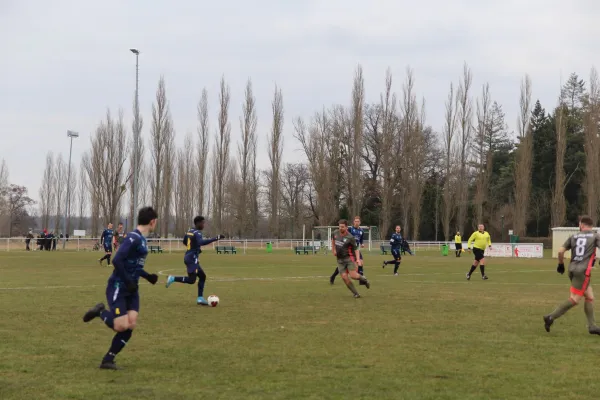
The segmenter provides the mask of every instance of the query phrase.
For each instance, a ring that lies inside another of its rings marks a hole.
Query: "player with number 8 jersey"
[[[561,316],[574,306],[578,305],[581,300],[585,298],[584,310],[588,321],[588,329],[590,334],[596,334],[600,335],[600,328],[596,326],[593,307],[594,297],[590,283],[591,279],[591,271],[594,265],[596,256],[596,249],[600,247],[600,235],[592,230],[593,222],[590,217],[582,216],[579,223],[580,232],[569,237],[558,251],[558,263],[557,272],[561,274],[565,273],[564,260],[564,255],[567,250],[571,250],[571,259],[568,269],[568,275],[571,282],[570,295],[569,300],[560,305],[557,309],[550,314],[544,317],[545,328],[548,333],[554,320]]]

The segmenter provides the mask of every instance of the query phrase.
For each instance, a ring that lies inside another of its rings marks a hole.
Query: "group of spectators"
[[[49,232],[45,229],[39,233],[37,237],[36,246],[38,250],[55,251],[59,239],[66,238],[67,242],[70,239],[68,233],[65,238],[62,233],[56,234],[53,232]],[[30,230],[26,236],[25,242],[27,251],[31,251],[31,241],[35,238],[33,233],[34,232]]]

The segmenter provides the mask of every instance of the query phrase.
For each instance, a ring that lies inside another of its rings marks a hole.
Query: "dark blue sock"
[[[205,285],[205,280],[201,279],[200,279],[198,283],[198,297],[203,297],[203,293]]]
[[[111,255],[107,255],[107,261],[108,265],[111,265]]]
[[[105,310],[100,313],[100,317],[107,326],[112,329],[114,328],[114,316],[112,312],[108,310]]]
[[[132,335],[132,330],[129,329],[123,332],[117,332],[112,341],[111,346],[107,354],[103,357],[103,362],[110,362],[114,361],[115,356],[123,349],[131,337]]]
[[[397,273],[398,270],[400,265],[400,262],[395,262],[394,271],[394,273]]]

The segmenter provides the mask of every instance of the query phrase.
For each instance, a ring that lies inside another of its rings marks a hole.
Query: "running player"
[[[364,275],[364,264],[362,252],[361,253],[360,248],[364,247],[364,232],[360,226],[361,220],[359,216],[355,216],[353,223],[353,226],[348,228],[348,230],[355,239],[359,248],[360,257],[357,262],[358,268],[358,272],[360,275]],[[336,277],[339,273],[339,269],[336,267],[333,273],[330,278],[330,284],[333,285]],[[359,285],[364,285],[364,283],[360,281]]]
[[[111,264],[111,260],[113,245],[113,236],[114,238],[113,224],[109,223],[106,229],[102,233],[100,242],[103,247],[105,252],[105,256],[98,260],[102,267],[103,260],[107,259],[107,265],[110,266]]]
[[[137,229],[129,233],[117,252],[114,261],[114,270],[108,281],[106,293],[109,309],[101,302],[87,311],[83,317],[83,322],[88,322],[99,316],[107,326],[116,332],[109,350],[103,359],[100,368],[114,370],[119,369],[114,360],[117,354],[121,351],[132,336],[132,332],[136,325],[139,312],[140,302],[138,288],[139,277],[143,277],[153,285],[157,283],[159,277],[155,274],[150,274],[143,269],[148,252],[146,241],[146,236],[155,230],[157,219],[157,213],[150,207],[145,207],[139,211]]]
[[[595,334],[600,335],[600,328],[595,324],[593,301],[594,303],[594,297],[592,288],[590,284],[591,272],[595,262],[596,248],[600,248],[600,235],[592,230],[593,224],[593,220],[587,216],[581,216],[579,223],[580,232],[569,237],[559,250],[558,255],[558,263],[557,272],[562,275],[565,271],[564,260],[564,252],[571,249],[571,259],[569,264],[568,273],[571,283],[570,294],[570,298],[550,314],[543,317],[546,332],[550,332],[550,328],[554,321],[580,302],[585,298],[584,309],[588,324],[588,330],[590,334]]]
[[[391,261],[384,261],[382,267],[383,268],[389,264],[394,264],[394,275],[398,277],[398,270],[401,263],[401,252],[403,240],[401,233],[401,228],[399,225],[395,227],[395,233],[392,234],[390,241],[391,249],[391,253],[394,259]]]
[[[205,223],[205,218],[201,216],[194,217],[194,229],[189,230],[184,237],[183,243],[188,247],[183,259],[187,269],[188,276],[168,276],[166,285],[167,289],[174,282],[189,284],[194,284],[198,277],[198,290],[197,305],[209,305],[203,296],[206,278],[206,275],[198,261],[199,254],[202,252],[201,247],[209,244],[224,238],[224,236],[220,235],[214,238],[208,239],[203,239],[202,233]]]
[[[348,230],[348,222],[343,219],[338,222],[339,231],[335,232],[332,238],[332,246],[333,252],[337,259],[339,272],[348,289],[352,292],[355,298],[359,298],[360,296],[350,279],[361,281],[369,290],[370,286],[369,281],[355,270],[356,262],[359,258],[360,254],[355,237],[350,234]]]
[[[485,256],[484,254],[487,247],[492,248],[490,235],[485,229],[483,224],[478,224],[478,230],[472,234],[467,243],[467,250],[470,250],[471,244],[473,245],[474,262],[466,276],[467,280],[470,280],[472,274],[476,269],[478,265],[482,276],[482,280],[487,280],[488,278],[485,274]]]

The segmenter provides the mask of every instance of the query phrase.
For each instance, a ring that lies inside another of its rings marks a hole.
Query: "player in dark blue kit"
[[[148,252],[145,236],[154,231],[157,221],[157,212],[149,206],[139,210],[137,229],[129,233],[116,253],[114,260],[114,270],[108,281],[106,293],[109,309],[101,302],[86,312],[83,318],[83,322],[88,322],[98,317],[110,328],[117,332],[113,339],[110,349],[103,359],[100,368],[114,370],[119,369],[116,365],[114,360],[116,355],[123,349],[131,337],[137,322],[140,304],[138,288],[139,277],[143,277],[153,285],[157,283],[159,277],[155,274],[150,274],[143,269]]]
[[[396,226],[394,235],[393,233],[390,240],[391,249],[391,253],[395,260],[389,261],[384,261],[382,266],[384,269],[386,265],[390,264],[394,264],[394,275],[397,276],[399,272],[397,272],[401,262],[401,252],[403,240],[401,233],[401,226]]]
[[[189,284],[193,285],[198,277],[198,290],[197,305],[208,305],[208,302],[204,299],[203,295],[206,279],[206,275],[198,261],[199,254],[202,252],[201,247],[207,245],[224,238],[223,234],[213,238],[207,239],[203,239],[202,233],[205,223],[205,218],[201,216],[194,217],[194,228],[189,230],[184,237],[183,242],[186,246],[187,250],[184,256],[184,262],[186,266],[188,276],[168,276],[166,285],[167,289],[174,282]]]
[[[113,228],[113,224],[109,223],[106,229],[102,233],[100,242],[103,247],[105,252],[105,256],[98,260],[102,267],[103,260],[107,260],[109,266],[111,265],[111,261],[113,242],[114,233]]]
[[[364,247],[364,232],[360,226],[361,220],[359,216],[356,216],[354,220],[353,226],[348,228],[348,232],[354,237],[359,248]],[[362,252],[360,250],[360,258],[357,262],[358,268],[358,273],[362,276],[364,276],[364,272],[363,267],[364,265]],[[339,273],[337,266],[334,272],[330,278],[330,284],[333,285],[336,277]],[[365,285],[365,283],[361,281],[358,285]]]

